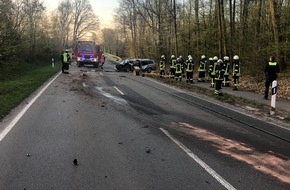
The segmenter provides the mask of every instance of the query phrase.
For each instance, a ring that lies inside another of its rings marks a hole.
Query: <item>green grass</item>
[[[61,70],[61,65],[56,63],[54,68],[52,68],[51,64],[30,64],[22,63],[8,69],[6,64],[6,69],[1,70],[0,75],[0,121],[14,108],[32,93],[51,77]]]

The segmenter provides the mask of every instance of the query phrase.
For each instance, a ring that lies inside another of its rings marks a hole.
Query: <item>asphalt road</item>
[[[73,64],[70,69],[70,74],[60,74],[38,97],[27,100],[27,111],[23,111],[20,116],[12,115],[0,125],[0,189],[11,190],[21,189],[32,190],[40,190],[53,189],[58,190],[135,189],[197,189],[201,190],[228,189],[290,189],[290,144],[287,140],[290,136],[290,131],[268,123],[246,114],[233,106],[210,100],[200,95],[183,91],[164,85],[146,77],[135,76],[131,73],[115,72],[113,65],[106,63],[104,69],[78,68]],[[77,165],[72,161],[77,160]]]

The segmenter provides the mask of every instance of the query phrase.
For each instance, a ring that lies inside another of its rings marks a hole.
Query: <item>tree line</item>
[[[45,6],[43,1],[39,0],[0,0],[0,67],[8,66],[11,61],[37,63],[39,60],[54,57],[59,57],[59,52],[63,49],[66,44],[72,44],[72,42],[83,37],[89,33],[92,39],[97,39],[97,32],[99,29],[99,19],[94,13],[90,4],[89,0],[62,0],[58,5],[57,10],[48,10]]]
[[[167,59],[173,54],[177,56],[181,55],[185,56],[190,55],[197,61],[203,54],[209,57],[215,56],[222,57],[226,55],[232,57],[238,54],[243,64],[243,68],[254,75],[257,70],[263,68],[270,55],[275,55],[284,72],[289,64],[290,46],[288,40],[290,29],[290,0],[123,0],[119,2],[119,7],[116,11],[115,19],[116,29],[107,29],[103,31],[104,43],[105,48],[113,53],[121,56],[136,57],[149,57],[159,60],[161,55],[166,55]]]

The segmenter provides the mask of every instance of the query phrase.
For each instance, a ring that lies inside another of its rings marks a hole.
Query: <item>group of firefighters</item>
[[[223,59],[219,59],[217,56],[211,57],[207,60],[206,56],[202,55],[199,62],[198,73],[198,82],[205,82],[207,73],[211,80],[210,87],[215,88],[214,94],[218,95],[222,95],[221,89],[223,85],[225,87],[230,87],[230,69],[232,69],[232,73],[234,84],[233,90],[238,90],[239,85],[240,69],[240,61],[238,56],[236,55],[233,57],[232,68],[231,67],[230,58],[227,56],[223,57]],[[178,81],[182,81],[183,74],[184,76],[185,74],[187,83],[193,83],[193,76],[195,64],[191,55],[188,55],[188,59],[184,60],[182,56],[176,58],[173,54],[169,61],[169,77],[174,78]],[[162,54],[159,66],[160,74],[160,78],[163,78],[165,76],[166,64],[165,56]]]

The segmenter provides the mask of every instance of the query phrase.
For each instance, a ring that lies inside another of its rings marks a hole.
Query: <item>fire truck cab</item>
[[[73,51],[76,62],[78,67],[81,67],[85,65],[91,65],[97,68],[99,65],[100,59],[103,53],[100,45],[96,45],[94,41],[77,41],[77,43],[73,45]]]

